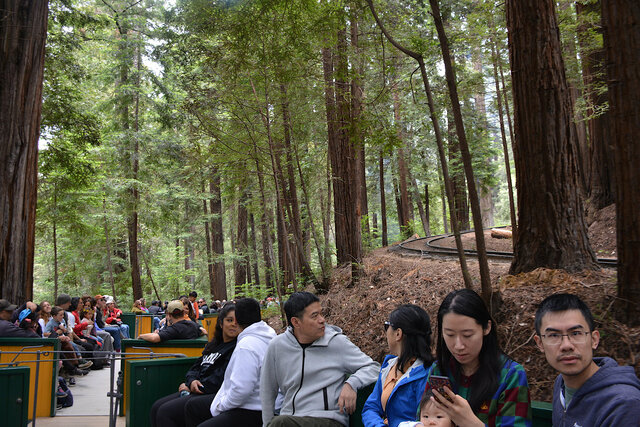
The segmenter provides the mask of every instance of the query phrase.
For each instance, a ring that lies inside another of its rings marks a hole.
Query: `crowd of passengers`
[[[355,411],[358,390],[376,383],[362,410],[362,422],[367,427],[466,426],[532,426],[532,410],[526,371],[503,352],[498,341],[497,326],[480,296],[472,290],[462,289],[447,294],[439,307],[435,340],[427,312],[415,304],[403,304],[391,312],[384,326],[389,353],[380,365],[365,354],[345,336],[340,328],[326,323],[319,299],[309,292],[295,292],[283,305],[289,327],[280,336],[261,319],[261,304],[249,297],[220,307],[214,334],[175,392],[156,401],[150,413],[152,426],[247,427],[336,427],[349,425],[349,415]],[[535,317],[535,342],[551,367],[558,372],[552,392],[554,426],[636,426],[640,417],[640,382],[632,366],[620,366],[610,357],[592,357],[600,339],[591,311],[578,296],[563,293],[549,296],[539,304]],[[187,328],[187,304],[179,299],[166,304],[166,327],[143,337],[151,341],[198,336],[193,327]],[[11,323],[4,317],[16,307],[1,299],[0,314],[4,323]],[[15,320],[22,326],[26,307],[21,307]],[[68,295],[56,304],[65,306]],[[75,323],[84,321],[79,312]],[[435,357],[431,349],[435,341]]]
[[[117,305],[113,297],[108,295],[72,297],[67,294],[60,294],[56,299],[54,305],[45,300],[39,304],[29,301],[19,307],[4,299],[0,300],[0,337],[47,338],[55,338],[59,340],[62,353],[60,375],[70,385],[75,385],[75,377],[87,375],[90,370],[101,369],[109,365],[108,356],[111,352],[121,352],[121,339],[130,337],[129,326],[122,321],[122,311]],[[197,292],[192,292],[187,296],[181,296],[177,301],[167,302],[163,307],[160,301],[153,301],[150,307],[146,307],[144,298],[135,301],[131,311],[138,313],[148,313],[153,315],[155,334],[161,333],[165,339],[179,338],[183,335],[193,339],[207,333],[195,321],[206,314],[217,311],[219,302],[213,302],[209,308],[203,298],[197,299]],[[179,303],[181,324],[171,316],[167,316],[169,320],[162,318],[166,309],[172,303]],[[143,334],[139,338],[154,340],[149,334]],[[184,329],[187,327],[195,332],[190,334]],[[180,334],[176,335],[174,329],[181,329]]]

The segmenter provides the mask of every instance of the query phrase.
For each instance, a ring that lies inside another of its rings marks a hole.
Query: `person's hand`
[[[189,391],[189,389],[186,385],[185,383],[181,383],[179,386],[179,388],[178,392],[187,391]]]
[[[202,383],[198,380],[193,380],[190,385],[190,390],[192,393],[199,394],[203,394],[200,388],[201,387],[203,387]]]
[[[79,339],[79,340],[84,343],[88,342],[87,341],[86,339],[82,338]]]
[[[357,397],[357,393],[353,389],[348,383],[344,383],[343,387],[338,399],[338,406],[340,410],[340,413],[352,414],[355,410]]]
[[[437,408],[443,411],[452,420],[455,425],[484,427],[484,423],[480,419],[476,417],[466,399],[452,392],[448,387],[444,387],[445,393],[451,398],[452,402],[448,400],[440,393],[436,389],[432,389],[433,394],[435,397],[430,398],[435,404]]]
[[[201,327],[199,328],[202,334],[203,335],[208,336],[208,332],[205,328]]]
[[[61,342],[70,342],[70,338],[65,335],[59,335],[59,337],[57,338],[59,338]]]

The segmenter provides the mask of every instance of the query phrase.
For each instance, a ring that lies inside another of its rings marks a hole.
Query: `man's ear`
[[[592,338],[592,349],[594,350],[598,347],[600,338],[600,335],[598,330],[595,330],[591,332]]]
[[[536,343],[536,345],[540,351],[544,353],[544,348],[540,336],[536,334],[535,336],[534,334],[534,339]]]
[[[296,317],[291,317],[291,326],[295,328],[299,327],[300,325],[300,320]]]

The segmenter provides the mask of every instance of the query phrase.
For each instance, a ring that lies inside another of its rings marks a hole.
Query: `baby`
[[[446,414],[446,413],[436,408],[435,403],[430,399],[433,395],[431,391],[426,391],[421,400],[419,405],[420,411],[420,417],[418,422],[412,421],[406,421],[399,424],[398,427],[455,427],[455,425],[452,421]]]

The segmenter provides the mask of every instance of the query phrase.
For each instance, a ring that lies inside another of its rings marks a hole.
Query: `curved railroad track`
[[[418,254],[422,257],[437,256],[458,257],[457,249],[437,244],[442,240],[453,237],[453,233],[435,236],[425,237],[403,242],[398,245],[403,251],[417,255]],[[488,249],[487,254],[488,257],[499,260],[511,260],[513,257],[513,252],[497,251],[489,251]],[[617,266],[617,258],[597,258],[598,263],[602,266],[611,268]],[[477,257],[477,251],[473,249],[464,249],[465,254],[471,257]],[[474,229],[461,232],[461,234],[473,233]],[[413,246],[424,246],[422,247],[408,247],[409,243]],[[504,227],[491,227],[494,228],[506,228]],[[416,242],[424,242],[422,245]]]

